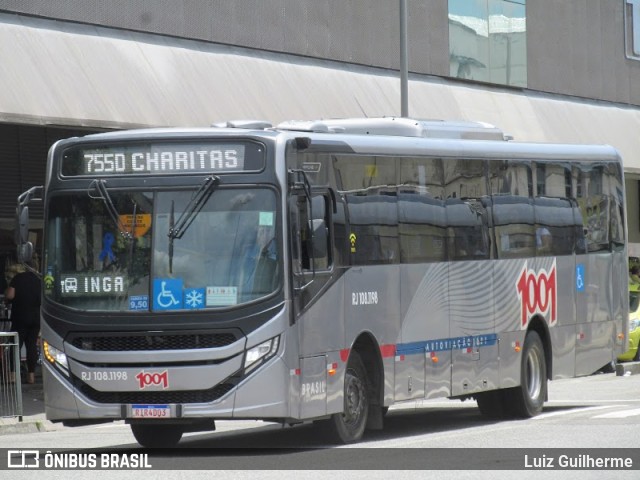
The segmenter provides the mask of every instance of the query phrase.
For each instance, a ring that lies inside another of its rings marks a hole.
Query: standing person
[[[27,383],[31,384],[35,383],[35,373],[38,357],[38,341],[40,326],[41,280],[33,271],[27,271],[16,274],[11,281],[5,292],[5,300],[12,302],[11,313],[11,329],[19,334],[19,350],[25,344],[27,359]],[[15,372],[12,368],[11,380],[15,382]]]

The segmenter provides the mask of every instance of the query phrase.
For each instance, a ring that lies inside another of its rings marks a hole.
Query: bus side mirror
[[[19,263],[26,263],[32,260],[34,248],[32,243],[28,241],[29,225],[29,210],[27,205],[19,205],[16,217],[17,222],[16,226],[15,237],[17,248],[17,259]]]
[[[17,217],[18,224],[16,230],[17,235],[17,239],[16,244],[20,245],[28,241],[29,221],[29,210],[28,206],[19,206],[19,211]]]
[[[34,252],[34,246],[29,240],[29,211],[28,204],[32,201],[42,201],[43,197],[43,186],[35,186],[19,195],[17,200],[16,219],[15,238],[17,246],[17,253],[18,261],[22,263],[26,263],[32,260]]]
[[[17,250],[17,259],[19,263],[29,263],[33,258],[34,248],[31,242],[27,241],[22,243],[18,245]]]

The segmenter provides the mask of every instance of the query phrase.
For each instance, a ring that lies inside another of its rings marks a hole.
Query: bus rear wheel
[[[184,431],[182,427],[177,425],[161,425],[139,424],[131,424],[131,430],[136,440],[141,446],[151,448],[168,448],[176,446],[182,437]]]
[[[521,369],[521,382],[520,386],[508,391],[509,396],[508,403],[514,416],[525,418],[536,416],[542,411],[547,393],[547,370],[543,344],[537,332],[531,331],[526,336],[522,352]]]
[[[369,409],[369,386],[365,368],[360,357],[356,352],[352,352],[346,369],[344,387],[344,411],[333,415],[327,420],[322,422],[321,426],[331,441],[344,444],[357,442],[362,438],[366,426]]]

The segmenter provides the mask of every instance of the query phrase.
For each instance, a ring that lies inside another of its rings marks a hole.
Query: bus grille
[[[231,383],[224,383],[207,390],[181,391],[128,392],[101,392],[94,389],[85,384],[80,389],[83,395],[96,402],[110,404],[177,404],[200,403],[206,403],[214,401],[220,398],[228,392],[235,386]]]
[[[143,351],[218,348],[226,346],[235,342],[237,338],[233,333],[226,332],[218,333],[177,334],[159,333],[128,334],[92,336],[78,336],[70,340],[71,344],[78,349],[93,351]]]

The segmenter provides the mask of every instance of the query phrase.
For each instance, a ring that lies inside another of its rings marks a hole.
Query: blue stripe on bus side
[[[425,352],[434,352],[452,350],[460,350],[475,347],[494,346],[497,342],[498,334],[482,334],[484,335],[458,337],[430,340],[397,344],[396,351],[396,355],[404,355],[421,354]]]

